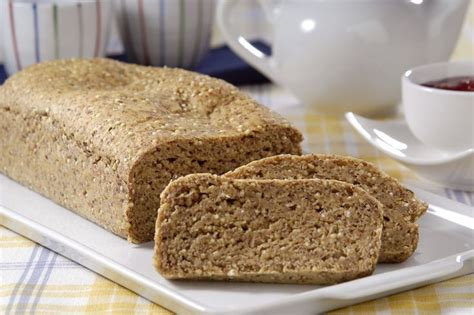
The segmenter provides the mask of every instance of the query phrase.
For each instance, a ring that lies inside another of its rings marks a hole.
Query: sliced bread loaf
[[[384,219],[384,228],[382,236],[382,244],[379,262],[391,263],[402,262],[412,255],[418,244],[418,226],[413,222],[426,211],[427,205],[417,199],[411,191],[405,188],[395,179],[386,174],[369,162],[350,157],[333,155],[307,155],[303,156],[287,155],[280,155],[252,162],[224,175],[229,178],[254,179],[307,179],[312,178],[341,180],[359,186],[376,198],[383,205]]]
[[[333,180],[243,180],[226,178],[208,174],[193,174],[172,181],[162,193],[156,228],[154,261],[157,269],[164,277],[171,279],[197,279],[287,283],[332,284],[368,275],[373,272],[378,258],[383,221],[380,203],[365,191],[353,185]]]

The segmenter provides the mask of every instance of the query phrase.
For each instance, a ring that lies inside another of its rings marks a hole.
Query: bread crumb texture
[[[73,59],[48,62],[32,66],[12,76],[0,89],[0,171],[10,177],[113,232],[134,242],[152,241],[160,193],[171,179],[190,173],[205,172],[220,174],[257,159],[283,153],[300,154],[301,134],[280,116],[254,101],[234,87],[220,80],[179,69],[145,67],[104,59],[83,60]]]
[[[411,256],[417,247],[419,235],[416,220],[427,210],[427,204],[417,199],[413,193],[404,187],[394,178],[386,174],[371,163],[351,157],[336,155],[323,155],[313,154],[303,156],[283,155],[266,158],[252,162],[224,175],[230,178],[255,179],[308,179],[313,178],[338,180],[353,184],[365,190],[373,196],[381,203],[384,214],[384,225],[381,250],[379,262],[392,263],[402,262]]]
[[[292,283],[333,284],[372,274],[375,267],[380,247],[383,217],[380,203],[362,189],[340,181],[311,179],[303,180],[243,180],[226,178],[208,174],[193,174],[178,179],[170,183],[161,195],[162,201],[158,216],[155,240],[155,266],[162,275],[170,279],[196,279]]]

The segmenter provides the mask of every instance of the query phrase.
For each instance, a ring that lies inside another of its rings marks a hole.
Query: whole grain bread
[[[404,187],[394,178],[386,174],[369,162],[347,156],[329,155],[315,155],[302,156],[288,155],[283,155],[266,158],[250,163],[224,175],[229,178],[254,179],[305,179],[312,178],[341,180],[359,186],[378,199],[383,206],[384,218],[384,225],[381,250],[379,262],[390,263],[402,262],[412,255],[416,249],[418,241],[418,228],[415,222],[427,209],[426,203],[419,201],[412,192]]]
[[[223,173],[256,159],[282,153],[300,154],[301,134],[279,115],[260,105],[234,87],[220,80],[179,69],[145,67],[104,59],[84,60],[74,59],[48,62],[32,66],[12,76],[0,89],[0,171],[10,177],[111,231],[133,242],[149,241],[153,238],[160,193],[170,180],[182,175],[199,172]]]
[[[313,179],[305,180],[241,180],[206,174],[192,174],[171,182],[160,196],[162,200],[156,225],[154,266],[165,277],[171,279],[198,279],[290,283],[334,284],[372,274],[377,261],[380,246],[383,219],[380,203],[365,191],[353,185],[338,181]]]

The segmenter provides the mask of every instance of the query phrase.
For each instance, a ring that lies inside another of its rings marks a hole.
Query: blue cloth
[[[236,55],[226,46],[222,46],[211,50],[207,56],[203,60],[194,70],[195,71],[225,80],[235,85],[256,84],[268,82],[268,79],[257,71],[245,63],[241,58]],[[253,43],[256,47],[266,54],[270,54],[270,48],[264,43],[258,41]],[[3,66],[0,65],[0,85],[6,80],[6,74]],[[111,56],[111,58],[123,61],[126,61],[126,55],[121,55],[119,56]]]
[[[4,68],[3,65],[0,65],[0,84],[4,84],[2,83],[6,80],[7,76]]]

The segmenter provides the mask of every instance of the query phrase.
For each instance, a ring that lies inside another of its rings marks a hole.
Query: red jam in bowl
[[[431,81],[421,84],[422,86],[439,89],[457,91],[461,91],[474,92],[474,76],[458,76],[456,77],[451,77],[435,81]]]

